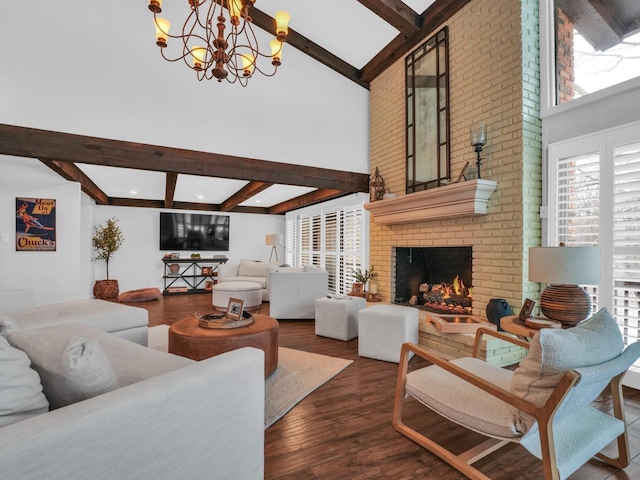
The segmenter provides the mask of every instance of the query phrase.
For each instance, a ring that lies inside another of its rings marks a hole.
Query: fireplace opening
[[[406,305],[412,305],[425,310],[438,313],[472,313],[472,247],[396,247],[396,266],[395,303]]]

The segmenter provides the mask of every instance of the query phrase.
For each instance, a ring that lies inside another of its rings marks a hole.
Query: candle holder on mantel
[[[481,154],[483,147],[486,143],[487,138],[486,133],[486,124],[482,122],[470,128],[470,143],[477,155],[476,163],[477,169],[477,178],[481,180],[481,163],[482,161]]]
[[[385,182],[381,175],[380,175],[378,167],[376,167],[374,175],[371,179],[369,187],[370,187],[370,201],[372,202],[383,199],[386,191],[385,186]]]

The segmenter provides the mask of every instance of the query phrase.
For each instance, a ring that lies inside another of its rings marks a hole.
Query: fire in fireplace
[[[441,313],[471,313],[472,307],[472,289],[471,285],[472,261],[472,247],[397,247],[396,252],[396,290],[395,303],[412,305],[425,310]]]

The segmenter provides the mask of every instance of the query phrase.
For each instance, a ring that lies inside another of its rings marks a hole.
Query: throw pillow
[[[0,386],[0,427],[43,413],[48,411],[49,404],[43,392],[39,376],[30,366],[29,358],[25,353],[11,346],[4,337],[0,336]]]
[[[322,272],[323,270],[323,269],[319,267],[314,265],[308,264],[303,267],[303,271],[306,272]]]
[[[0,335],[5,337],[11,332],[19,329],[15,323],[10,315],[0,311]]]
[[[544,405],[565,372],[571,369],[596,365],[610,360],[620,355],[624,347],[624,343],[615,319],[603,308],[593,316],[571,329],[543,329],[532,339],[528,356],[521,361],[519,367],[515,370],[511,383],[512,392],[540,407]],[[515,413],[523,431],[527,431],[534,421],[531,417],[515,409]]]
[[[79,337],[56,331],[52,327],[33,330],[19,330],[9,334],[8,339],[12,345],[24,351],[31,360],[33,367],[40,375],[44,393],[53,409],[58,408],[117,389],[119,385],[115,372],[102,348],[95,340]]]
[[[279,262],[265,262],[248,260],[242,259],[239,268],[238,272],[238,276],[251,277],[267,277],[271,266],[277,266]]]

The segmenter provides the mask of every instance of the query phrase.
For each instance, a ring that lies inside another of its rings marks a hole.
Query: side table
[[[518,315],[509,315],[501,318],[500,323],[501,328],[507,332],[515,335],[525,340],[529,340],[539,332],[541,328],[535,328],[527,326],[524,321],[520,319]],[[548,327],[542,327],[545,328],[550,328]]]

